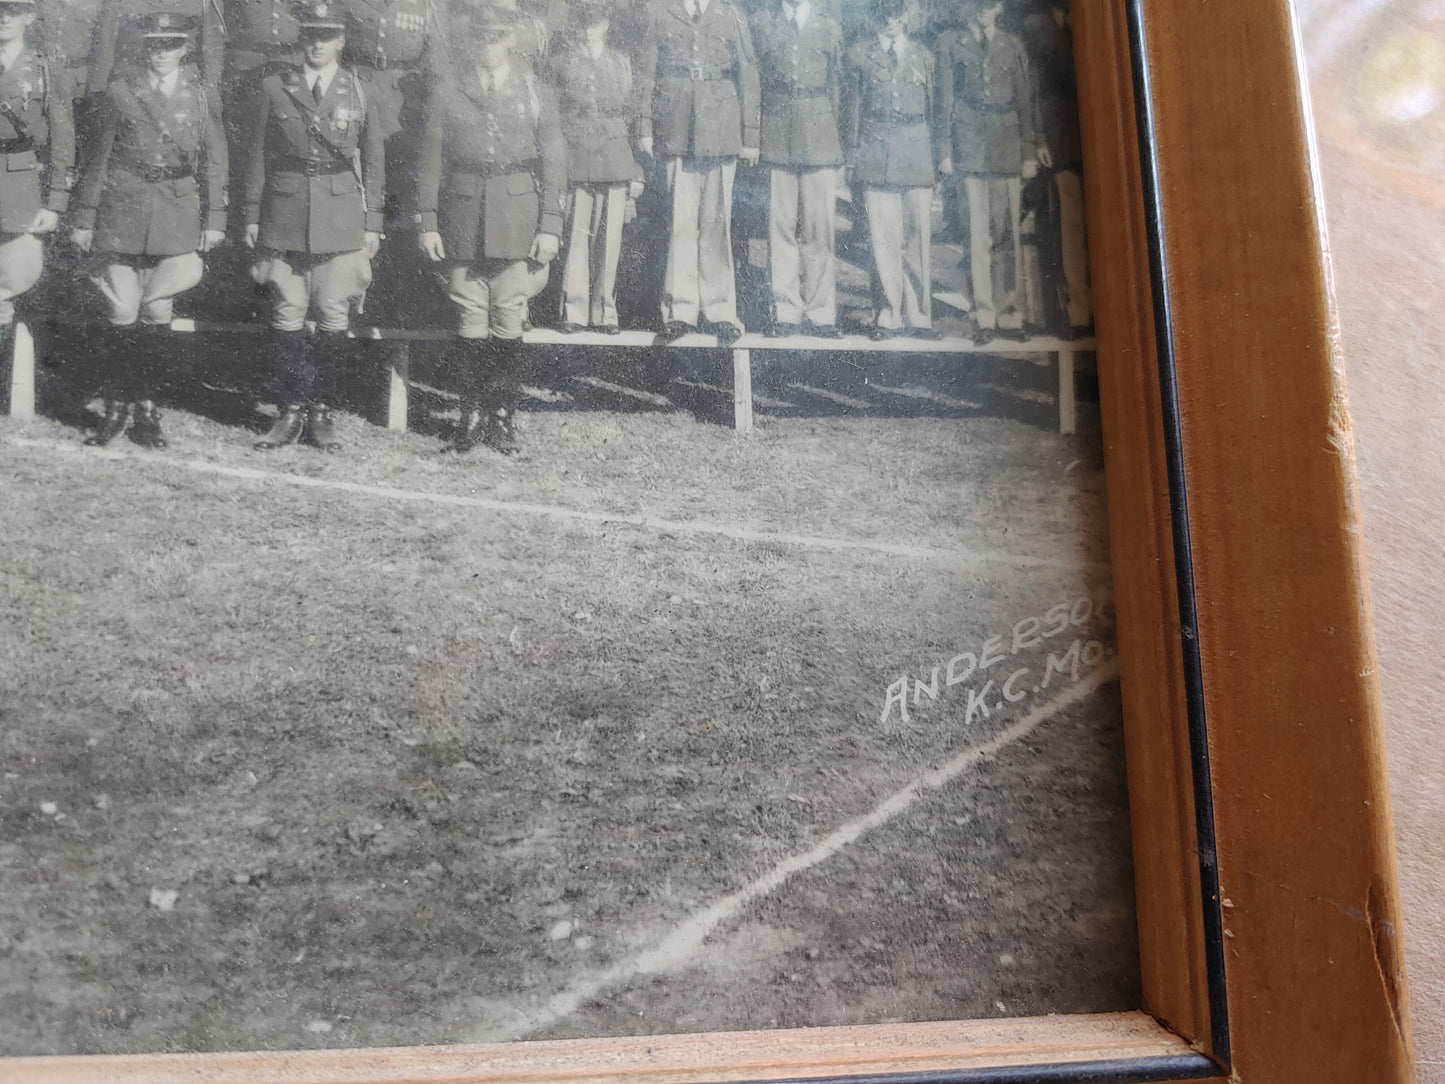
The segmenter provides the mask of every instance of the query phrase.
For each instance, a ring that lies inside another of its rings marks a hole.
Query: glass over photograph
[[[1023,1016],[1139,1008],[1139,971],[1070,13],[1053,0],[0,0],[0,470],[0,884],[0,1056],[363,1047]]]

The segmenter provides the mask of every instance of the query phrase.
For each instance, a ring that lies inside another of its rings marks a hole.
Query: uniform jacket
[[[744,147],[759,147],[760,103],[759,74],[748,26],[739,9],[726,0],[711,0],[699,21],[689,15],[685,0],[653,0],[638,62],[639,138],[653,137],[658,155],[701,158],[737,156]]]
[[[296,0],[223,0],[226,34],[226,68],[234,74],[253,70],[270,60],[299,63],[299,54],[296,49],[300,28],[293,12]]]
[[[0,234],[24,233],[42,206],[61,213],[68,207],[71,171],[75,162],[75,138],[70,100],[50,81],[48,64],[29,46],[22,48],[14,64],[0,75],[0,99],[7,108],[0,111],[0,147],[8,148],[0,151]]]
[[[502,86],[488,94],[474,68],[468,77],[457,76],[437,88],[430,100],[419,158],[418,197],[422,231],[440,231],[448,259],[471,262],[482,259],[525,260],[538,233],[562,236],[567,154],[554,91],[523,63],[514,64]]]
[[[987,42],[969,26],[942,35],[938,41],[939,91],[940,111],[947,119],[941,156],[952,158],[956,171],[966,174],[1019,175],[1025,161],[1034,157],[1038,149],[1036,102],[1030,83],[1029,66],[1020,39],[1000,29]]]
[[[752,22],[753,39],[761,73],[761,161],[782,167],[803,168],[835,167],[843,163],[837,117],[841,81],[842,37],[838,22],[814,5],[801,30],[776,7],[756,12]]]
[[[617,183],[642,179],[643,174],[633,154],[631,136],[636,124],[637,110],[633,69],[629,59],[608,45],[595,60],[581,35],[570,35],[559,40],[550,60],[551,79],[557,88],[562,129],[567,148],[568,184]]]
[[[910,38],[904,39],[901,56],[884,46],[876,32],[857,41],[846,53],[842,94],[845,154],[859,184],[877,186],[925,187],[934,185],[939,127],[935,104],[936,89],[933,57],[929,51]]]
[[[247,161],[245,216],[248,224],[260,223],[258,246],[281,251],[332,253],[361,249],[365,232],[381,232],[384,183],[384,145],[379,126],[369,122],[364,93],[355,73],[340,67],[318,106],[314,104],[301,67],[291,67],[264,78],[254,110],[255,134]]]
[[[216,91],[205,85],[197,74],[183,67],[169,99],[152,88],[145,74],[114,79],[101,101],[96,137],[79,190],[75,226],[96,230],[94,246],[97,251],[170,257],[198,249],[201,229],[225,230],[226,221],[227,150]]]
[[[88,80],[88,94],[100,93],[116,75],[131,75],[144,70],[146,64],[141,42],[135,31],[136,20],[149,14],[168,13],[185,15],[195,19],[198,28],[188,63],[197,65],[208,83],[215,88],[219,86],[222,71],[224,28],[219,0],[102,0]]]
[[[448,47],[437,51],[436,70],[468,75],[476,63],[475,51],[471,49],[468,23],[474,10],[489,4],[492,0],[429,0],[434,6],[434,14],[442,29],[439,40],[448,43]],[[559,24],[531,11],[524,10],[517,13],[512,49],[513,57],[537,71],[544,70],[556,26],[565,25],[565,16]]]
[[[1033,85],[1038,100],[1039,140],[1049,150],[1054,168],[1078,170],[1082,158],[1073,39],[1070,29],[1059,24],[1051,13],[1046,11],[1025,20],[1024,44],[1030,58]]]
[[[86,92],[90,66],[102,0],[37,0],[36,17],[31,29],[34,46],[46,59],[53,77],[73,97],[78,98]]]
[[[355,64],[384,69],[394,66],[419,67],[432,50],[432,37],[438,29],[438,0],[344,0],[343,6],[349,15],[351,24],[347,33],[347,57]]]

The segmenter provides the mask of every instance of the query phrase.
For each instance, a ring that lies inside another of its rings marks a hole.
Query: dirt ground
[[[425,433],[396,434],[344,417],[344,454],[252,452],[248,433],[199,412],[168,410],[169,452],[83,449],[73,427],[0,419],[5,502],[0,534],[0,1054],[362,1046],[1097,1011],[1137,1007],[1139,1000],[1126,801],[1111,640],[1098,419],[1086,408],[1078,437],[1051,432],[1044,367],[982,360],[923,417],[777,409],[747,438],[678,411],[623,412],[529,403],[523,459],[441,457]],[[905,675],[906,704],[888,701]]]

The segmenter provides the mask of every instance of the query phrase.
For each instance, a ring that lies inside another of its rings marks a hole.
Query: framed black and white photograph
[[[1248,250],[1231,263],[1198,261],[1255,232],[1265,205],[1223,200],[1211,226],[1204,170],[1180,171],[1172,142],[1207,110],[1180,88],[1232,58],[1235,30],[1204,30],[1200,5],[1049,0],[15,0],[0,8],[0,317],[5,621],[0,630],[0,1058],[17,1080],[591,1080],[854,1079],[1155,1081],[1221,1078],[1242,1065],[1308,1065],[1313,1046],[1257,1030],[1247,993],[1304,964],[1282,944],[1241,965],[1231,949],[1297,906],[1236,887],[1274,839],[1316,853],[1220,781],[1284,768],[1250,752],[1249,703],[1271,668],[1231,685],[1237,640],[1272,625],[1249,606],[1293,607],[1251,555],[1288,551],[1313,511],[1250,535],[1228,515],[1278,491],[1227,468],[1265,389],[1201,414],[1236,379],[1246,327],[1218,319],[1209,273],[1289,281]],[[1335,793],[1341,850],[1311,867],[1327,880],[1373,869],[1361,953],[1338,990],[1378,1011],[1340,1079],[1404,1079],[1403,975],[1389,962],[1393,885],[1379,821],[1342,810],[1379,786],[1378,763],[1345,741],[1290,785]],[[1286,110],[1274,122],[1286,198],[1305,184],[1303,130]],[[1298,232],[1299,287],[1274,301],[1316,318],[1318,238]],[[1277,61],[1293,33],[1281,12],[1229,4]],[[1310,696],[1370,697],[1357,672],[1335,668],[1279,711],[1307,713]],[[1284,431],[1302,437],[1314,363]],[[1343,571],[1335,596],[1308,603],[1356,613]],[[1369,712],[1333,724],[1369,745]],[[1299,332],[1304,356],[1326,335],[1324,318]],[[1340,652],[1367,633],[1342,617]],[[1278,353],[1241,388],[1287,368]]]

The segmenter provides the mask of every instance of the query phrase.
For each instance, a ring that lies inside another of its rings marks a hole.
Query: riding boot
[[[128,377],[129,389],[126,396],[134,405],[130,439],[139,446],[155,449],[164,448],[168,445],[159,425],[160,415],[154,401],[154,389],[167,362],[167,351],[171,335],[168,325],[138,325],[132,329],[132,344],[131,363]]]
[[[104,411],[100,426],[83,442],[89,446],[105,446],[126,430],[130,421],[130,404],[136,381],[136,355],[138,351],[138,336],[134,326],[117,326],[110,329],[105,357],[107,372],[102,387]]]
[[[487,398],[490,339],[457,339],[452,348],[453,371],[460,402],[460,417],[448,450],[458,453],[468,452],[484,440],[488,426]]]
[[[295,443],[301,437],[306,421],[306,408],[312,397],[315,380],[315,370],[304,331],[273,331],[274,367],[280,399],[280,413],[269,431],[253,445],[256,449],[269,450]]]
[[[492,392],[487,431],[483,441],[497,453],[510,456],[518,451],[516,416],[521,397],[521,359],[522,341],[518,339],[497,339],[492,340],[492,355],[490,373]]]
[[[308,407],[306,426],[302,438],[303,442],[328,452],[339,450],[341,445],[336,437],[331,405],[338,400],[349,370],[348,363],[352,345],[345,332],[318,332],[312,343],[315,377],[312,397]]]
[[[160,414],[153,400],[149,399],[141,399],[134,406],[134,420],[130,433],[131,440],[139,446],[155,449],[164,449],[168,443],[159,426]]]

